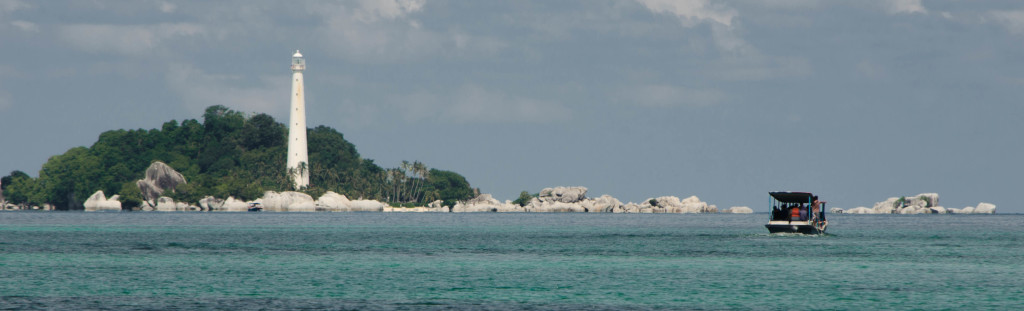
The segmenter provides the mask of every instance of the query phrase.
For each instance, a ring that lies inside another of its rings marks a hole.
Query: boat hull
[[[805,224],[766,224],[765,226],[769,231],[771,233],[790,233],[813,234],[823,234],[825,230],[820,230],[813,225]]]

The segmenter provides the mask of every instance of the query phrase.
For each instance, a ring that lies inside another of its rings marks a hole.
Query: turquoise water
[[[404,309],[768,309],[1024,309],[1024,215],[830,215],[829,236],[769,235],[763,226],[768,215],[580,214],[212,213],[98,213],[4,212],[0,214],[0,305],[5,309]]]

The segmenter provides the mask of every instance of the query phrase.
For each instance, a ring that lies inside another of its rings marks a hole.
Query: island
[[[307,129],[309,161],[296,168],[286,169],[288,129],[267,114],[245,114],[220,105],[207,108],[200,120],[166,121],[160,129],[114,130],[102,133],[92,146],[72,148],[63,154],[50,157],[35,178],[19,170],[0,178],[0,207],[5,210],[160,211],[247,211],[250,204],[258,202],[264,211],[299,212],[589,212],[622,213],[752,213],[753,209],[743,206],[720,209],[696,197],[659,196],[636,203],[623,203],[609,194],[589,199],[586,187],[551,187],[532,194],[525,191],[515,200],[500,201],[472,186],[463,176],[455,172],[430,168],[418,161],[404,161],[396,168],[381,168],[371,159],[363,158],[341,133],[324,125]],[[308,185],[296,185],[292,180],[299,169],[310,179]]]
[[[853,214],[994,214],[997,206],[991,203],[981,202],[976,206],[968,206],[960,209],[954,208],[945,208],[939,204],[939,194],[935,193],[922,193],[917,195],[909,196],[891,197],[883,201],[877,202],[870,208],[862,206],[846,210],[839,208],[834,208],[830,209],[830,213]]]

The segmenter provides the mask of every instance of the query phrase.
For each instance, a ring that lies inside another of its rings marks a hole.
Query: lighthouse
[[[304,94],[303,73],[305,66],[305,61],[301,53],[297,49],[292,58],[291,68],[292,72],[292,86],[291,90],[289,132],[287,162],[287,168],[293,179],[295,188],[300,189],[309,186],[309,167],[307,149],[307,132]]]

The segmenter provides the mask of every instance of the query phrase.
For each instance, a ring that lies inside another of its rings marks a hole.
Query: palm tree
[[[428,177],[429,171],[425,165],[422,162],[416,161],[413,164],[413,170],[414,174],[418,177],[414,182],[413,200],[418,202],[422,200],[423,196],[423,185]]]

